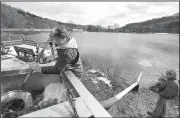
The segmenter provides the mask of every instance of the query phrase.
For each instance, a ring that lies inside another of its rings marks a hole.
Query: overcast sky
[[[4,2],[4,3],[14,7],[23,9],[24,10],[39,16],[46,18],[63,22],[68,22],[72,21],[77,24],[88,25],[86,24],[100,25],[104,26],[111,25],[115,23],[119,24],[120,27],[125,25],[129,23],[138,22],[160,17],[174,14],[179,12],[179,3],[177,2]]]

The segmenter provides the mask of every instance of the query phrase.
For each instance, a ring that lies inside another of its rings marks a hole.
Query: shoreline
[[[20,29],[6,28],[1,28],[1,33],[18,33],[16,34],[21,33],[33,33],[31,34],[35,33],[33,34],[39,33],[43,33],[44,32],[48,33],[52,31],[52,29],[36,29],[34,28],[30,29],[26,29],[24,28]],[[107,32],[103,31],[105,32],[101,31],[97,32],[93,31],[68,31],[70,32],[77,33],[75,32],[81,33],[85,33],[89,32],[92,33],[90,32],[95,33],[123,33],[138,34],[157,34],[166,35],[170,34],[175,35],[180,35],[177,33],[151,33],[153,32],[145,33],[131,32]]]
[[[168,34],[179,35],[178,33],[155,33],[153,34],[158,34],[167,35]]]

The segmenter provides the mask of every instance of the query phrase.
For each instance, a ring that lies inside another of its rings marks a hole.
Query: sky
[[[139,22],[155,18],[159,18],[165,16],[171,15],[175,13],[179,13],[179,3],[177,2],[2,2],[9,5],[13,7],[20,8],[31,13],[44,18],[48,18],[54,20],[68,23],[71,22],[78,24],[84,25],[88,25],[88,24],[105,26],[112,25],[116,23],[121,27],[125,25],[130,23]]]

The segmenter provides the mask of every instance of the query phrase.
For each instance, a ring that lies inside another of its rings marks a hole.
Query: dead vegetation
[[[157,101],[159,97],[157,93],[161,91],[160,84],[164,82],[165,78],[163,72],[160,72],[160,75],[157,83],[149,87],[149,86],[144,88],[140,88],[137,93],[130,92],[120,100],[108,110],[111,116],[116,117],[136,117],[143,118],[148,116],[146,111],[150,111],[154,110]],[[94,78],[98,75],[85,75],[82,80],[81,80],[88,90],[93,94],[95,98],[99,101],[105,100],[115,95],[123,90],[129,86],[129,85],[123,78],[119,76],[119,71],[112,73],[106,68],[105,67],[103,72],[104,72],[107,77],[111,80],[116,78],[120,79],[117,81],[121,84],[116,84],[111,88],[107,87],[105,83],[101,82],[97,83],[98,84],[93,83],[92,78]],[[166,117],[179,117],[179,95],[175,100],[171,100],[167,101]],[[86,69],[90,69],[95,68],[93,65],[89,65],[91,60],[88,60],[88,58],[86,58],[82,61],[88,66],[84,68]],[[116,65],[114,70],[117,70],[119,66],[117,65]],[[103,69],[103,66],[101,66],[101,69]],[[129,73],[124,71],[124,73]]]

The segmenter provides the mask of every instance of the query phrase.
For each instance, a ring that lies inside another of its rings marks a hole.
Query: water
[[[90,64],[95,68],[100,68],[100,70],[106,70],[107,74],[111,77],[112,82],[115,84],[120,84],[120,80],[124,80],[130,84],[134,82],[137,78],[142,69],[143,73],[141,81],[141,85],[144,86],[148,85],[157,78],[160,72],[164,72],[168,68],[175,68],[179,70],[179,36],[170,34],[163,35],[159,34],[140,34],[118,33],[96,33],[84,32],[82,33],[73,33],[72,35],[76,38],[79,48],[80,53],[82,58],[86,57],[90,60]],[[48,38],[49,34],[45,33],[33,35],[34,39],[39,42],[45,42]]]

